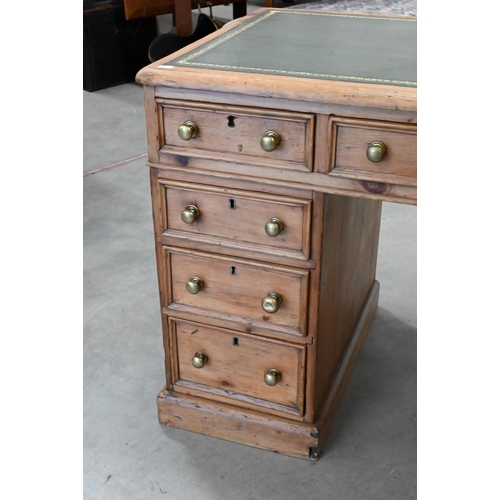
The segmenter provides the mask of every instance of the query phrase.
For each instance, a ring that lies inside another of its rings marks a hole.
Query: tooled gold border
[[[372,16],[367,15],[337,14],[314,12],[307,12],[275,10],[271,10],[265,14],[220,38],[197,51],[190,54],[178,60],[175,64],[184,65],[193,65],[216,69],[225,69],[242,70],[272,73],[293,76],[299,76],[318,77],[367,82],[373,82],[389,84],[406,85],[416,86],[417,82],[409,81],[349,76],[324,73],[314,73],[302,71],[296,71],[250,67],[196,62],[192,60],[209,51],[262,21],[277,13],[288,14],[303,15],[324,16],[326,15],[340,17],[385,20],[403,22],[416,22],[416,19],[392,17]],[[168,65],[160,65],[159,68],[172,68],[171,63]]]

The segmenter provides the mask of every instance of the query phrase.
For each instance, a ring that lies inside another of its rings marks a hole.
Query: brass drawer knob
[[[192,294],[196,294],[201,290],[203,289],[204,285],[204,283],[202,279],[198,277],[192,277],[186,284],[186,288],[188,292]]]
[[[279,235],[283,230],[284,228],[284,224],[282,220],[278,218],[277,218],[272,217],[268,222],[265,227],[265,231],[268,236],[275,237]]]
[[[181,214],[181,218],[183,222],[187,224],[191,224],[195,222],[198,218],[200,216],[200,212],[198,208],[194,205],[190,205],[186,207],[186,208]]]
[[[197,136],[199,131],[198,126],[193,122],[188,120],[178,127],[178,134],[180,138],[187,141]]]
[[[281,141],[281,137],[277,132],[273,131],[269,131],[261,138],[260,144],[263,150],[267,152],[271,152],[275,150],[279,145]]]
[[[375,141],[370,144],[367,150],[366,155],[369,161],[377,163],[383,160],[387,153],[387,148],[384,143],[379,141]]]
[[[279,382],[281,378],[281,374],[278,370],[274,369],[269,369],[266,373],[264,377],[264,379],[265,383],[269,386],[274,386]]]
[[[278,292],[271,292],[262,300],[261,305],[263,309],[267,312],[272,314],[277,312],[282,301],[282,297]]]
[[[208,359],[207,355],[203,352],[199,351],[194,356],[191,361],[192,365],[196,368],[200,369],[204,367],[208,360]]]

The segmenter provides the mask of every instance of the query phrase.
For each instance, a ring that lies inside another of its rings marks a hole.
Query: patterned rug
[[[401,15],[417,17],[417,0],[367,0],[363,1],[359,0],[322,0],[307,3],[297,4],[286,8],[310,10],[319,10],[343,12],[352,12],[372,14],[391,15]]]

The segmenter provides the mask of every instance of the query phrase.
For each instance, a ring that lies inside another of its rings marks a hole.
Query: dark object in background
[[[148,56],[148,48],[157,35],[156,18],[147,18],[130,21],[125,20],[123,0],[83,0],[83,88],[87,91],[94,91],[134,81],[138,71],[150,63]]]
[[[154,62],[181,49],[194,42],[212,33],[223,26],[223,22],[219,20],[202,13],[198,15],[197,25],[192,34],[187,36],[182,36],[172,33],[168,33],[160,35],[154,39],[149,48],[148,54],[150,62]]]

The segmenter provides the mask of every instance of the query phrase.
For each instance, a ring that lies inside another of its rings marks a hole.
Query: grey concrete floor
[[[146,139],[142,89],[135,82],[91,93],[83,92],[84,146],[84,494],[85,500],[165,498],[180,500],[298,499],[416,499],[416,379],[416,207],[384,203],[377,274],[381,287],[379,307],[319,462],[309,462],[160,425],[157,419],[155,398],[164,381],[162,340],[146,156]]]

